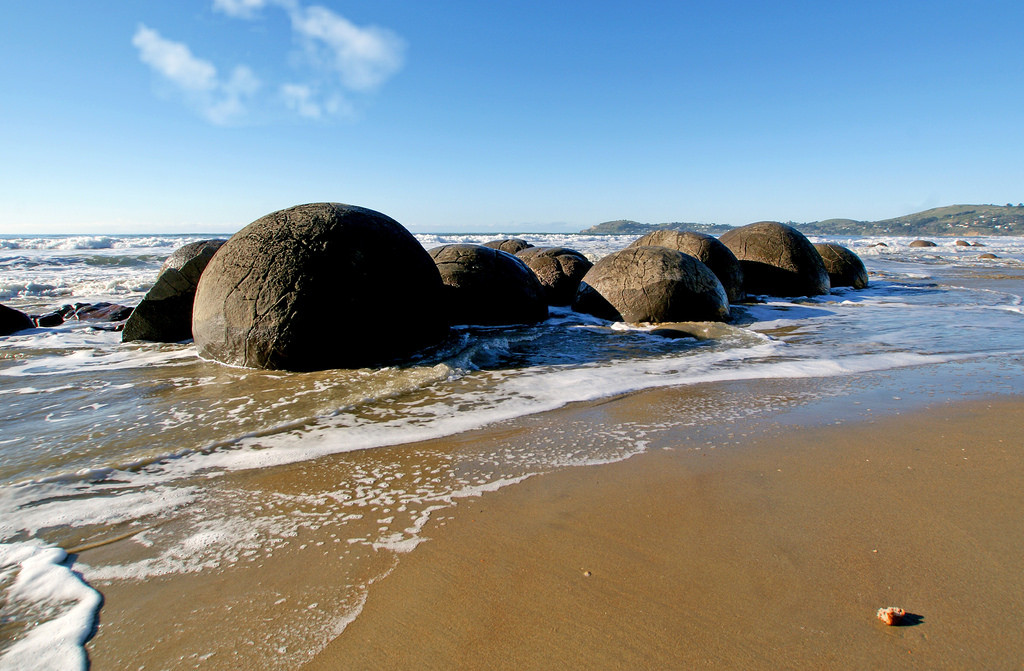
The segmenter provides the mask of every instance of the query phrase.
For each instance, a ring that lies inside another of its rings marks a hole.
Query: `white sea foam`
[[[20,619],[24,625],[28,625],[0,657],[0,669],[50,671],[54,669],[87,669],[87,660],[83,646],[93,629],[96,614],[101,602],[100,594],[84,583],[68,565],[66,552],[58,548],[43,546],[35,542],[0,544],[0,573],[14,573],[14,579],[6,594],[5,620]]]

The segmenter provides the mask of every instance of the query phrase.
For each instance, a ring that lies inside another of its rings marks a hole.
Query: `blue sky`
[[[953,203],[1016,203],[1024,199],[1024,2],[748,2],[744,1],[610,2],[454,2],[291,0],[64,1],[3,2],[4,25],[0,51],[0,233],[233,232],[263,214],[303,202],[339,201],[381,210],[414,231],[576,231],[608,219],[714,222],[738,225],[760,220],[879,219]]]

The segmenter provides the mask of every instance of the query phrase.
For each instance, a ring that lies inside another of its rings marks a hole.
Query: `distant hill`
[[[844,219],[836,219],[800,224],[791,224],[807,235],[891,235],[924,236],[1024,235],[1024,206],[964,205],[955,205],[931,209],[917,213],[880,221],[867,222]]]
[[[786,222],[807,235],[826,236],[898,235],[903,236],[960,236],[1007,235],[1024,236],[1024,204],[1002,206],[990,205],[956,205],[931,209],[917,213],[880,221],[860,221],[849,219],[831,219],[808,223]],[[618,220],[599,224],[580,232],[586,234],[631,234],[642,235],[658,229],[687,230],[717,235],[729,230],[729,225],[683,223],[647,224],[626,220]]]
[[[647,224],[629,220],[615,220],[601,223],[581,231],[582,234],[605,234],[624,235],[633,234],[641,236],[654,231],[666,229],[670,230],[691,231],[715,235],[723,233],[731,228],[730,226],[715,224],[704,224],[685,222],[678,222],[655,224]]]

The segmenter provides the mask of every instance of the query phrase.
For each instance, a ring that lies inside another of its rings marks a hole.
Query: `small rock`
[[[890,626],[898,624],[906,614],[904,609],[892,606],[891,607],[881,608],[877,611],[877,617],[884,623]]]

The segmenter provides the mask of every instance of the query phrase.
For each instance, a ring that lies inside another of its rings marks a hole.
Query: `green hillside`
[[[1003,206],[989,205],[956,205],[937,208],[882,221],[858,221],[850,219],[831,219],[808,223],[786,222],[807,235],[828,236],[896,235],[905,236],[946,236],[961,237],[995,235],[1009,235],[1024,236],[1024,204],[1012,205]],[[646,224],[628,220],[619,220],[601,223],[580,232],[584,234],[629,234],[642,235],[659,229],[686,230],[717,235],[729,230],[729,226],[714,224],[703,224],[680,222],[657,224]]]

